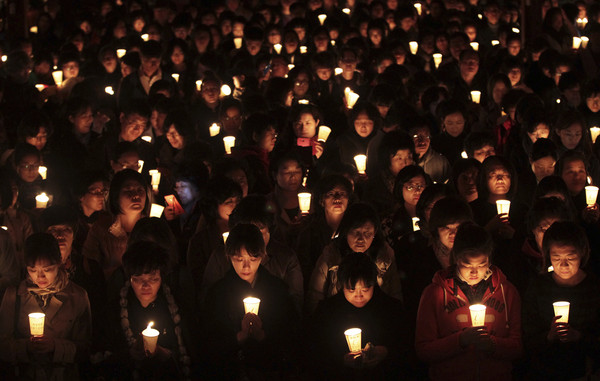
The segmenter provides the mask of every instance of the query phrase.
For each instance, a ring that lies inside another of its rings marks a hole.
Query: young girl
[[[431,380],[457,380],[472,379],[507,380],[511,379],[512,361],[521,354],[521,305],[518,293],[514,286],[507,281],[503,273],[497,268],[491,265],[491,257],[493,246],[491,235],[482,228],[472,223],[467,223],[459,226],[451,255],[451,267],[437,272],[432,283],[423,292],[418,311],[415,342],[417,354],[421,359],[429,364],[429,375]],[[469,305],[482,304],[486,306],[485,315],[480,325],[474,326],[470,314]]]
[[[466,111],[463,105],[459,101],[450,100],[442,103],[438,106],[436,112],[440,121],[442,132],[433,139],[432,144],[433,149],[446,157],[452,166],[460,156],[464,145],[464,140],[467,135],[466,128]]]

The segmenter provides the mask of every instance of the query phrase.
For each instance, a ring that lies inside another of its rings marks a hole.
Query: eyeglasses
[[[415,134],[412,138],[416,141],[422,140],[426,141],[430,140],[431,137],[428,135],[420,135]]]
[[[73,229],[70,227],[58,228],[60,227],[49,227],[47,230],[47,232],[55,236],[62,236],[66,235],[73,234]]]
[[[406,190],[410,192],[415,191],[421,191],[426,187],[425,185],[417,184],[406,184],[405,187]]]
[[[95,188],[93,189],[88,189],[87,193],[94,196],[101,196],[103,197],[107,195],[108,194],[108,190],[106,189],[101,189]]]
[[[24,165],[19,165],[19,168],[30,171],[38,171],[40,166],[40,164],[26,164]]]

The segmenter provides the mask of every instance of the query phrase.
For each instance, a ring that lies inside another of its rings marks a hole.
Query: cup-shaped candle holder
[[[252,313],[256,315],[258,315],[260,303],[260,299],[253,297],[248,297],[244,299],[243,298],[244,310],[245,308],[245,313]]]
[[[472,325],[474,327],[484,326],[485,320],[486,306],[482,304],[475,304],[469,306],[470,313]]]
[[[349,350],[352,353],[359,353],[362,348],[362,330],[359,328],[352,328],[345,331],[344,334],[345,335]]]
[[[556,321],[559,323],[568,323],[569,317],[570,303],[566,301],[557,301],[559,302],[554,302],[553,305],[555,316],[562,316]]]
[[[45,313],[31,313],[27,316],[29,317],[30,331],[31,335],[35,337],[39,337],[43,336],[44,332]]]

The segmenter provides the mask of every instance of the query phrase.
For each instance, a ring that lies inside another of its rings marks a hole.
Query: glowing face
[[[511,86],[516,86],[521,80],[522,73],[521,69],[517,67],[518,68],[512,68],[507,74],[511,82]]]
[[[180,65],[184,63],[185,57],[183,50],[178,46],[175,46],[171,54],[171,60],[174,65]]]
[[[347,242],[349,247],[353,252],[362,253],[366,252],[370,247],[373,242],[375,236],[376,230],[374,224],[371,222],[366,222],[366,223],[356,228],[349,230],[347,236]]]
[[[62,68],[64,81],[65,80],[77,77],[79,73],[79,63],[74,61],[63,64]]]
[[[132,142],[139,138],[142,134],[146,128],[148,121],[147,117],[136,114],[131,114],[127,116],[121,114],[121,138],[125,141]]]
[[[502,196],[506,195],[509,191],[511,187],[511,176],[508,170],[503,167],[499,166],[492,169],[488,175],[487,179],[488,189],[491,195]]]
[[[25,139],[26,142],[34,146],[40,151],[45,147],[46,143],[47,143],[48,135],[47,131],[45,127],[40,127],[38,132],[36,136],[27,136]]]
[[[46,260],[38,260],[33,267],[27,265],[27,271],[32,281],[40,288],[46,288],[54,283],[58,274],[59,264],[51,264]]]
[[[293,125],[295,135],[299,138],[311,138],[315,136],[317,131],[317,127],[319,123],[319,120],[314,118],[312,114],[308,113],[304,113],[300,115],[300,116],[297,122]]]
[[[176,181],[174,189],[177,194],[179,199],[184,206],[188,205],[196,200],[199,196],[199,192],[196,186],[191,183],[187,181]]]
[[[87,109],[73,116],[70,116],[69,119],[73,125],[74,131],[80,134],[85,134],[89,133],[93,122],[93,114],[91,108],[87,108]]]
[[[183,149],[183,148],[185,144],[185,140],[183,136],[179,134],[175,127],[176,126],[171,125],[167,132],[166,136],[170,144],[173,148],[178,150]]]
[[[331,78],[332,72],[333,71],[329,68],[317,68],[316,71],[316,73],[319,79],[323,81],[327,81]]]
[[[322,199],[321,204],[325,211],[326,215],[334,216],[335,215],[343,215],[347,208],[349,199],[349,195],[344,188],[340,186],[336,186],[325,194]]]
[[[478,197],[478,193],[476,185],[476,180],[478,175],[478,171],[475,167],[471,169],[463,172],[458,176],[457,186],[458,192],[461,197],[468,202],[474,201]]]
[[[281,164],[276,176],[276,181],[278,186],[284,190],[295,191],[300,187],[303,173],[302,169],[298,162],[294,160],[290,160]]]
[[[483,280],[490,266],[489,257],[486,255],[481,254],[481,255],[474,257],[468,257],[463,260],[458,261],[457,266],[457,270],[461,276],[470,286],[478,284],[482,280]]]
[[[583,131],[581,124],[574,124],[563,130],[556,130],[557,135],[560,137],[561,142],[565,148],[570,149],[575,149],[578,145],[581,140]]]
[[[485,145],[479,149],[473,151],[473,158],[479,161],[479,162],[483,162],[487,157],[496,155],[495,154],[495,149],[494,147],[489,145]]]
[[[430,146],[430,134],[428,128],[418,128],[411,131],[415,147],[415,151],[420,158],[424,156],[427,152]]]
[[[550,247],[549,254],[551,263],[554,269],[554,275],[563,281],[567,282],[576,278],[580,270],[581,262],[581,255],[573,246],[567,245],[563,246],[553,245]]]
[[[137,213],[141,213],[144,208],[146,204],[146,190],[142,184],[134,180],[129,180],[124,183],[123,187],[119,193],[119,206],[122,214]]]
[[[580,193],[584,188],[586,184],[587,174],[585,163],[579,160],[567,162],[564,166],[561,176],[565,182],[569,191],[570,195],[576,195]]]
[[[444,246],[449,249],[453,249],[454,242],[458,227],[460,224],[460,222],[454,222],[456,223],[451,223],[441,227],[438,227],[437,230],[440,242]]]
[[[389,168],[391,173],[395,176],[405,167],[409,165],[413,164],[412,153],[407,149],[403,150],[398,150],[390,159],[390,166]]]
[[[268,152],[272,152],[273,149],[277,140],[278,135],[273,127],[268,128],[258,140],[258,146],[267,151]]]
[[[162,283],[162,280],[159,269],[147,274],[138,275],[134,275],[130,277],[131,286],[135,295],[143,307],[147,307],[148,305],[156,300],[157,295]]]
[[[25,156],[17,166],[17,173],[21,179],[25,182],[30,183],[34,182],[39,176],[39,168],[40,164],[39,157],[35,155],[29,155]]]
[[[402,191],[404,202],[415,207],[423,191],[427,185],[425,179],[421,176],[416,176],[411,178],[408,182],[404,184]]]
[[[553,174],[555,169],[556,161],[552,156],[546,156],[532,162],[531,165],[532,170],[535,175],[538,182],[544,178]]]
[[[542,244],[544,235],[548,228],[554,223],[558,221],[560,221],[556,218],[548,218],[541,221],[540,222],[533,230],[533,234],[537,245],[540,252],[542,251]]]
[[[231,262],[234,269],[238,276],[243,280],[251,284],[253,283],[255,278],[262,259],[261,257],[254,257],[248,254],[247,250],[243,246],[240,251],[237,255],[230,257]]]
[[[142,56],[141,59],[141,69],[144,75],[148,76],[149,77],[153,76],[159,68],[160,66],[160,58],[154,57],[146,57]]]
[[[600,94],[593,94],[593,95],[587,98],[586,99],[586,104],[589,109],[594,113],[600,112]]]
[[[528,136],[530,139],[532,143],[534,143],[539,139],[544,138],[548,138],[550,133],[550,129],[548,125],[544,123],[539,123],[534,129],[532,133],[527,132]]]
[[[443,128],[450,136],[454,137],[458,137],[464,131],[465,123],[465,119],[462,113],[457,112],[448,115],[444,118],[443,123]]]
[[[100,211],[104,209],[105,195],[106,197],[107,192],[105,184],[101,181],[97,181],[90,185],[86,193],[80,198],[80,202],[83,210],[92,213],[96,211]]]
[[[370,119],[366,112],[361,112],[357,117],[354,122],[354,126],[355,130],[360,137],[365,138],[369,136],[373,132],[374,126],[374,121]]]
[[[224,203],[219,204],[217,210],[217,214],[219,218],[225,221],[228,221],[230,215],[238,204],[240,200],[239,197],[231,197],[227,199],[223,202]]]
[[[356,282],[355,287],[351,288],[344,286],[343,290],[345,299],[351,304],[355,307],[360,308],[364,307],[371,299],[373,295],[374,286],[367,287],[362,280]]]

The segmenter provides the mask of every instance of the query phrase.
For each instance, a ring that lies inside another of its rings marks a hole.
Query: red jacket
[[[485,354],[472,347],[462,348],[459,342],[459,336],[463,329],[471,326],[468,298],[454,281],[454,269],[440,270],[434,276],[433,283],[426,288],[422,294],[418,311],[415,342],[417,355],[430,366],[430,379],[435,380],[511,380],[512,361],[521,355],[522,350],[521,333],[521,307],[520,298],[516,289],[498,268],[492,266],[491,286],[486,292],[481,302],[487,306],[485,324],[495,345],[493,354]]]

